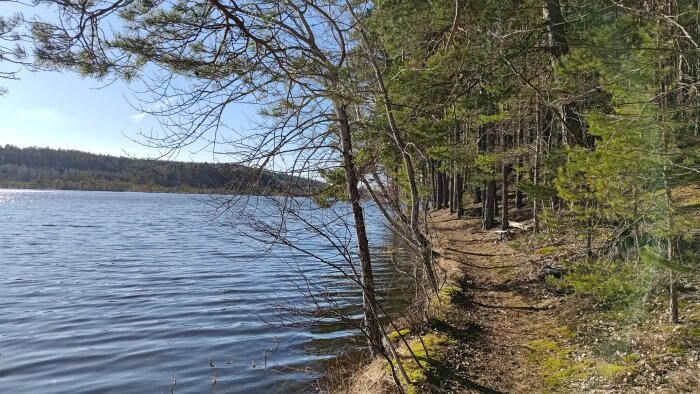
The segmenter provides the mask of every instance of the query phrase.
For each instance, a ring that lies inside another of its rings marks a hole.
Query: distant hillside
[[[194,163],[137,159],[94,154],[80,151],[43,148],[20,148],[7,144],[4,148],[0,145],[0,188],[18,188],[84,190],[168,192],[199,193],[238,191],[253,194],[305,194],[321,185],[317,182],[272,172],[257,173],[252,168],[231,164]]]

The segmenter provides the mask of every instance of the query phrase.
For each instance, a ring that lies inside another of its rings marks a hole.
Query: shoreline
[[[583,296],[561,293],[543,274],[553,262],[578,253],[575,242],[560,244],[555,248],[521,230],[513,229],[511,239],[504,239],[497,229],[482,231],[480,219],[457,219],[442,211],[431,212],[431,234],[442,282],[440,293],[427,302],[424,311],[428,317],[419,336],[400,325],[401,332],[389,331],[394,338],[405,336],[411,351],[397,340],[397,349],[413,384],[403,384],[403,391],[409,393],[458,392],[502,393],[571,392],[682,392],[700,388],[700,338],[700,306],[691,293],[686,297],[682,314],[684,322],[680,328],[672,329],[663,320],[664,307],[653,303],[645,312],[644,321],[636,324],[602,322],[611,312],[600,308]],[[328,391],[340,393],[389,393],[400,392],[394,384],[388,363],[382,359],[375,359],[347,377],[343,387]],[[667,344],[685,339],[687,347],[668,350]],[[620,347],[611,353],[605,349]]]
[[[128,190],[102,189],[65,189],[29,187],[25,188],[13,186],[14,187],[5,187],[0,185],[0,192],[4,191],[31,192],[97,192],[122,193],[164,194],[191,195],[237,196],[240,195],[230,194],[230,191],[224,190],[210,190],[206,189],[196,190]],[[239,196],[273,197],[281,196],[284,197],[309,198],[309,196],[303,195],[290,195],[282,193],[276,194],[264,194],[246,193]]]

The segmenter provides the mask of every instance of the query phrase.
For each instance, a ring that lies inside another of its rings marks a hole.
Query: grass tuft
[[[535,250],[535,254],[542,255],[550,255],[555,253],[556,251],[557,250],[553,247],[549,246],[547,247],[543,247]]]

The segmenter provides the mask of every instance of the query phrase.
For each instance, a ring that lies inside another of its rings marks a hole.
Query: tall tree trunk
[[[426,162],[421,162],[419,168],[420,168],[420,172],[421,174],[419,182],[423,185],[427,185],[428,183],[428,163]],[[425,210],[429,209],[429,196],[425,201],[423,206]]]
[[[520,210],[523,206],[523,194],[520,189],[520,185],[522,181],[523,176],[522,169],[524,165],[524,161],[522,155],[520,155],[518,161],[518,170],[516,174],[516,180],[515,201],[515,208]],[[524,142],[524,132],[522,122],[519,122],[519,127],[517,137],[517,144],[519,148]]]
[[[665,191],[666,217],[666,224],[668,232],[666,242],[666,257],[670,265],[674,260],[673,237],[672,233],[674,229],[672,210],[673,205],[672,192],[669,177],[669,170],[667,160],[669,160],[666,156],[669,151],[669,139],[666,125],[662,125],[662,134],[663,154],[661,158],[662,162],[662,167],[663,183]],[[669,320],[671,324],[677,324],[679,320],[677,293],[675,288],[673,271],[669,269]]]
[[[457,217],[460,218],[464,215],[464,211],[462,199],[463,199],[464,180],[464,176],[460,174],[456,179],[456,192],[455,203],[456,207]]]
[[[437,209],[441,209],[443,208],[444,196],[444,180],[443,173],[441,173],[438,169],[437,172],[437,196],[436,207]],[[437,166],[439,169],[439,163],[438,161]]]
[[[483,213],[482,194],[482,190],[478,186],[474,188],[474,194],[473,203],[475,206],[474,215],[477,217],[482,217],[483,219]]]
[[[544,3],[543,14],[548,26],[549,34],[549,39],[550,53],[554,58],[558,58],[569,52],[565,31],[565,21],[561,9],[559,0],[545,0]]]
[[[437,283],[434,274],[434,270],[432,258],[432,247],[429,240],[420,232],[418,220],[420,208],[420,201],[413,160],[409,152],[403,136],[396,122],[393,111],[393,105],[388,93],[381,70],[370,48],[369,40],[367,38],[364,30],[361,30],[364,42],[367,47],[369,58],[373,68],[376,81],[382,96],[386,116],[395,146],[400,152],[410,191],[410,221],[409,225],[414,237],[422,251],[423,267],[431,289],[436,293],[438,292]]]
[[[535,136],[535,154],[533,170],[533,185],[538,185],[540,174],[540,158],[541,152],[540,129],[541,125],[540,124],[539,113],[540,115],[539,109],[536,109]],[[538,206],[538,198],[532,198],[533,212],[533,232],[538,233],[540,229],[539,223]]]
[[[519,187],[521,182],[522,182],[522,174],[523,173],[519,172],[516,175],[516,182],[515,201],[515,205],[516,209],[520,209],[524,206],[523,199],[523,194]]]
[[[499,216],[499,199],[498,190],[496,187],[496,192],[494,196],[493,207],[494,205],[494,224],[495,222],[495,218]]]
[[[360,203],[360,195],[358,187],[358,178],[354,161],[351,133],[349,123],[349,118],[344,105],[335,103],[335,109],[339,131],[343,160],[343,164],[349,197],[354,218],[361,269],[361,277],[363,301],[364,328],[368,338],[371,354],[374,356],[382,354],[382,333],[377,314],[377,306],[369,245],[365,223],[363,209]]]
[[[669,233],[666,242],[666,257],[669,263],[674,262],[674,253],[672,236],[670,232],[673,231],[673,222],[672,215],[670,208],[672,205],[672,193],[668,183],[668,178],[666,165],[664,165],[664,183],[666,190],[665,194],[666,196],[667,212],[667,225]],[[679,321],[678,296],[675,288],[674,277],[674,272],[669,269],[669,320],[671,324],[677,324]]]
[[[484,220],[484,228],[489,229],[493,227],[495,222],[496,208],[496,183],[494,179],[487,182],[486,194],[484,200],[485,207]],[[495,147],[495,132],[493,124],[491,124],[486,126],[485,143],[485,151],[490,152],[494,151]]]
[[[433,159],[429,159],[430,170],[431,178],[431,208],[436,209],[437,207],[437,203],[438,197],[437,190],[436,173],[434,161]]]
[[[450,194],[449,198],[450,208],[450,215],[454,215],[455,211],[455,194],[457,193],[457,189],[455,188],[456,184],[455,186],[456,175],[451,175],[449,176],[450,188]]]
[[[444,182],[443,189],[444,190],[443,197],[443,207],[448,209],[449,205],[450,191],[449,179],[450,177],[446,174],[448,173],[443,173],[443,184]]]
[[[495,220],[496,186],[496,182],[492,180],[488,182],[486,192],[486,196],[485,201],[486,205],[485,209],[484,228],[489,229],[493,228]]]
[[[502,205],[501,226],[501,230],[507,230],[509,226],[508,224],[509,220],[508,201],[508,177],[510,170],[509,165],[503,163],[502,196]]]

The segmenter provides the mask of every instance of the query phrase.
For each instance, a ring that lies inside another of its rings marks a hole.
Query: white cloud
[[[143,112],[131,115],[129,117],[133,123],[139,123],[144,120],[144,118],[148,115],[153,111],[161,108],[168,104],[174,100],[174,98],[169,98],[165,100],[157,103],[156,103],[149,107]]]
[[[37,108],[33,108],[19,111],[18,116],[19,119],[34,123],[50,125],[58,125],[62,126],[69,125],[74,123],[73,119],[53,108],[49,107],[41,107]]]
[[[138,123],[142,121],[148,114],[145,112],[141,112],[141,113],[130,115],[129,118],[131,119],[133,123]]]

